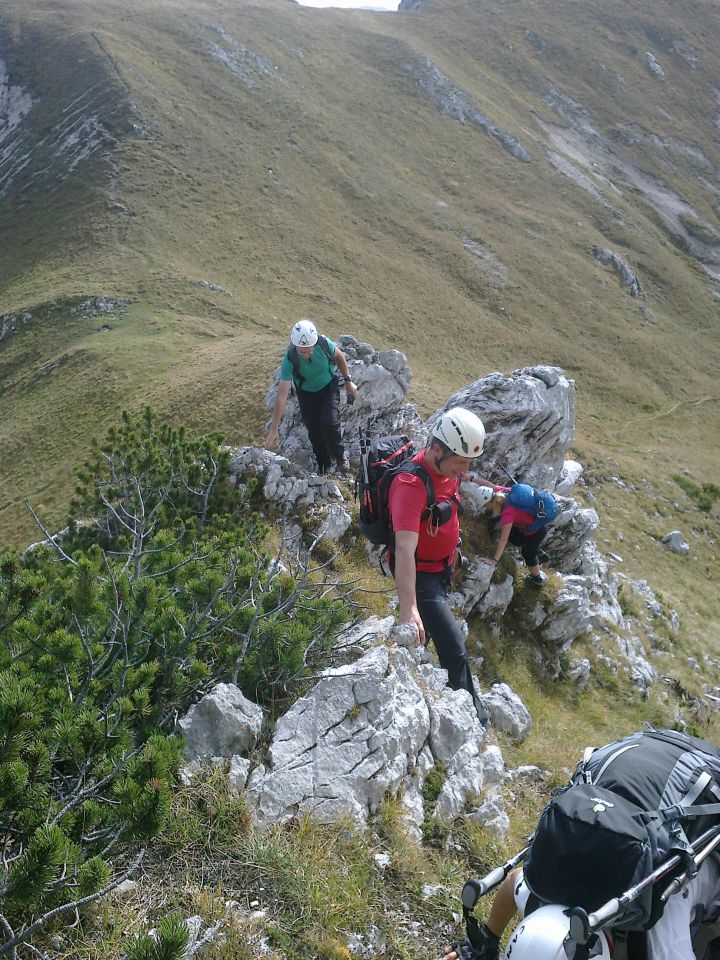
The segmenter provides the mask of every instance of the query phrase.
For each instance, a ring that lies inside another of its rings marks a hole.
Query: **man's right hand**
[[[273,449],[279,445],[279,430],[275,429],[270,431],[265,439],[264,443],[264,447],[268,449]]]
[[[481,927],[484,938],[482,942],[472,943],[468,938],[446,947],[444,956],[441,960],[499,960],[499,939],[493,935],[484,923]]]
[[[417,633],[417,642],[418,646],[425,645],[426,639],[424,627],[416,606],[413,606],[410,610],[405,613],[400,611],[399,623],[410,623],[415,626]]]

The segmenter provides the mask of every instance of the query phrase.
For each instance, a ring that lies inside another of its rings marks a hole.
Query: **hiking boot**
[[[524,579],[525,583],[534,588],[539,589],[543,587],[545,583],[545,578],[541,575],[536,575],[528,574]]]
[[[345,456],[341,458],[338,458],[336,462],[336,471],[339,476],[347,476],[350,472],[350,463],[348,458],[349,457]]]
[[[544,565],[550,561],[550,557],[543,549],[539,549],[537,554],[539,563]]]

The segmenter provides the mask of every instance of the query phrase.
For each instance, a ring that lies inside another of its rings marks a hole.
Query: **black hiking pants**
[[[545,526],[532,533],[528,534],[523,533],[514,525],[510,533],[509,542],[514,545],[520,547],[521,553],[524,561],[528,567],[536,566],[539,563],[538,550],[540,544],[545,537],[547,532]]]
[[[452,613],[448,601],[450,582],[449,574],[417,571],[416,576],[416,601],[427,639],[432,639],[441,667],[448,672],[448,686],[454,689],[466,689],[471,695],[480,721],[484,724],[487,720],[487,714],[475,691],[467,655],[465,643],[460,627]]]
[[[323,472],[335,462],[342,462],[344,455],[339,411],[340,401],[340,394],[338,382],[334,378],[327,386],[316,392],[308,392],[297,386],[296,390],[301,416],[309,435],[310,442],[317,461],[318,472]]]

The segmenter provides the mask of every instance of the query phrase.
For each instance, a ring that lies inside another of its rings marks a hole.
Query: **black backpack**
[[[287,350],[287,356],[293,368],[293,379],[296,386],[301,388],[305,379],[300,372],[300,364],[296,346],[291,343]],[[325,336],[318,334],[318,343],[329,362],[332,367],[334,352]]]
[[[435,493],[433,484],[427,470],[420,464],[412,460],[417,452],[413,443],[405,434],[380,437],[371,442],[363,440],[365,444],[369,443],[367,453],[362,452],[358,483],[358,493],[360,501],[359,519],[361,532],[371,543],[392,549],[394,541],[389,510],[389,493],[392,480],[400,473],[415,474],[423,479],[427,493],[427,503],[424,518],[435,504]]]
[[[544,809],[524,863],[524,877],[531,892],[540,901],[593,911],[631,888],[676,852],[682,858],[677,869],[641,894],[612,926],[628,930],[649,930],[662,915],[661,893],[672,878],[691,866],[692,851],[690,842],[720,819],[720,753],[711,743],[673,730],[654,730],[636,734],[587,754],[577,768],[569,785],[556,793]]]

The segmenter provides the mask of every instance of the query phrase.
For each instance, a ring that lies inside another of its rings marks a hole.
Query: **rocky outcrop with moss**
[[[544,544],[551,558],[545,589],[531,593],[523,582],[525,567],[512,547],[495,570],[481,561],[493,549],[490,520],[473,499],[474,483],[463,483],[466,567],[456,581],[451,600],[467,638],[472,662],[481,675],[485,637],[515,636],[532,651],[545,672],[583,688],[596,673],[624,674],[643,696],[655,681],[650,638],[640,619],[625,615],[618,595],[622,581],[592,539],[602,520],[596,511],[571,495],[583,490],[582,465],[568,456],[575,434],[575,384],[558,367],[538,366],[484,376],[451,396],[424,424],[405,398],[411,375],[403,355],[394,350],[383,354],[346,336],[341,342],[361,391],[357,406],[343,408],[347,446],[356,453],[360,428],[374,435],[405,430],[421,449],[443,410],[460,405],[480,415],[488,432],[477,472],[495,484],[509,484],[508,477],[556,491],[560,509]],[[403,797],[406,826],[418,838],[431,820],[450,823],[464,813],[503,833],[507,822],[499,786],[505,775],[501,756],[487,741],[475,717],[468,693],[447,689],[444,672],[403,646],[402,631],[391,630],[392,619],[359,625],[364,641],[345,665],[325,671],[316,685],[277,722],[269,748],[248,766],[247,792],[258,824],[268,824],[306,813],[324,820],[352,818],[361,823],[378,810],[382,797],[389,793]],[[359,538],[348,484],[317,477],[306,469],[308,443],[294,408],[284,426],[283,457],[246,447],[231,459],[239,483],[258,478],[266,502],[295,533],[286,539],[302,559],[324,538],[348,543]],[[528,734],[533,719],[511,689],[501,683],[483,695],[495,727],[520,740]],[[441,771],[442,784],[429,806],[426,785]],[[369,561],[377,562],[377,550],[366,544]],[[588,640],[595,654],[586,656]]]

